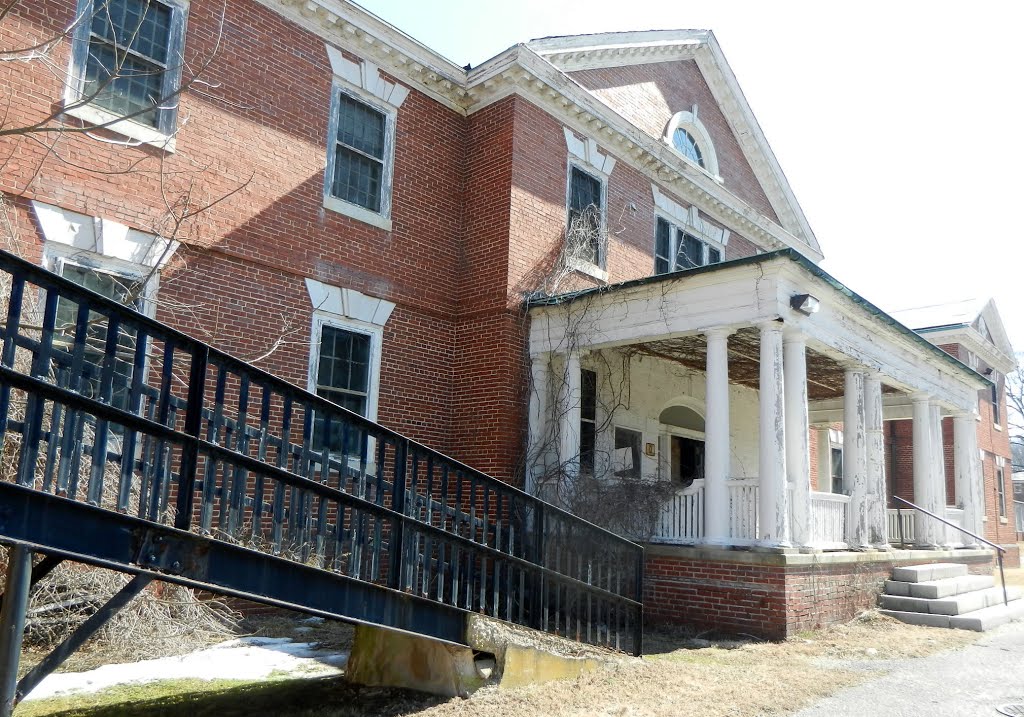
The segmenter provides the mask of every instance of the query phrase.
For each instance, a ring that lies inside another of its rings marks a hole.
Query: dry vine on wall
[[[521,473],[533,476],[535,492],[542,497],[593,523],[634,539],[645,541],[654,533],[663,505],[679,488],[665,476],[649,473],[617,471],[615,456],[605,447],[612,444],[617,415],[631,407],[631,365],[636,355],[630,348],[584,351],[586,332],[599,323],[610,302],[596,303],[591,296],[561,305],[567,323],[565,332],[549,336],[553,348],[548,357],[582,354],[581,367],[596,373],[594,431],[594,455],[587,462],[589,470],[580,471],[580,456],[561,457],[559,449],[564,416],[581,411],[581,395],[571,395],[567,388],[569,381],[564,360],[554,357],[546,368],[546,386],[529,386],[531,394],[544,389],[545,425],[541,440],[530,445],[520,468]],[[591,205],[573,218],[565,232],[561,248],[547,273],[537,283],[537,288],[525,296],[526,300],[554,296],[577,287],[577,267],[582,261],[599,265],[607,255],[609,232],[600,219],[600,209]]]

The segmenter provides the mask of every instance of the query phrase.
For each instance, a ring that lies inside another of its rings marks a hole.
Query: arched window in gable
[[[719,181],[717,156],[709,133],[697,116],[697,108],[695,104],[691,111],[685,111],[677,112],[671,119],[667,126],[664,140],[677,152],[688,161],[702,168]]]

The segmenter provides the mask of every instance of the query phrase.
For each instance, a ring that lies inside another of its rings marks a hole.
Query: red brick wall
[[[574,79],[589,89],[638,127],[655,137],[662,137],[672,116],[679,111],[689,111],[694,103],[698,105],[698,117],[712,138],[724,186],[773,220],[778,220],[728,124],[694,60],[579,71],[570,74]]]
[[[413,90],[397,113],[391,233],[322,208],[332,76],[323,41],[251,0],[229,0],[222,46],[206,78],[218,86],[182,96],[174,154],[147,147],[123,148],[80,137],[62,139],[62,156],[74,157],[74,164],[49,158],[24,196],[86,214],[114,219],[145,231],[154,230],[164,216],[164,199],[177,199],[186,181],[197,180],[196,200],[207,202],[245,185],[239,192],[201,214],[177,238],[186,242],[162,277],[158,317],[245,359],[261,354],[287,329],[289,343],[260,365],[302,387],[307,386],[311,308],[303,281],[307,276],[393,301],[398,305],[384,331],[378,417],[384,423],[443,450],[450,447],[454,348],[463,268],[462,241],[465,118]],[[8,125],[26,124],[43,113],[62,92],[54,78],[31,63],[4,63],[2,79],[22,101],[13,103]],[[73,20],[73,1],[17,4],[16,17],[0,24],[7,47],[42,39]],[[14,151],[14,159],[0,178],[0,190],[23,191],[43,156],[37,143],[22,138],[2,140],[2,152]],[[204,56],[211,52],[221,5],[193,3],[189,9],[186,54]],[[20,202],[15,214],[27,258],[39,259],[37,231],[26,202]],[[78,167],[113,169],[140,161],[138,172],[105,175]],[[54,62],[66,65],[68,42],[58,46]]]
[[[516,477],[525,428],[525,342],[528,326],[522,312],[522,297],[537,286],[563,242],[568,154],[561,123],[527,101],[510,96],[466,119],[413,89],[397,114],[391,233],[322,208],[332,76],[323,41],[253,0],[228,0],[220,49],[204,80],[213,84],[181,96],[175,152],[120,147],[75,135],[61,140],[62,160],[46,154],[37,142],[17,138],[0,140],[0,151],[14,153],[0,178],[0,189],[85,214],[117,220],[143,231],[155,231],[165,217],[165,201],[178,199],[190,182],[197,182],[193,200],[207,202],[238,190],[188,223],[177,237],[184,244],[162,277],[158,317],[245,359],[263,354],[286,331],[290,341],[260,365],[303,388],[308,384],[310,308],[303,281],[307,276],[397,303],[384,332],[378,416],[383,423],[505,479]],[[620,158],[608,183],[609,272],[612,282],[649,275],[653,269],[654,210],[650,181]],[[726,186],[774,217],[693,63],[623,70],[642,78],[652,71],[676,104],[700,103],[702,119],[714,135]],[[39,63],[0,63],[0,83],[14,93],[7,125],[29,124],[49,110],[62,93],[59,81]],[[32,44],[62,30],[74,20],[74,0],[23,1],[0,26],[5,47]],[[191,4],[184,50],[189,57],[210,57],[217,37],[221,5]],[[39,235],[27,203],[21,200],[11,212],[29,258],[39,260]],[[755,245],[735,233],[728,243],[727,259],[755,254]],[[51,59],[66,67],[70,43],[61,43]],[[653,111],[650,97],[635,96],[638,113]],[[592,284],[590,279],[574,275],[562,289]],[[115,172],[136,162],[139,171]]]

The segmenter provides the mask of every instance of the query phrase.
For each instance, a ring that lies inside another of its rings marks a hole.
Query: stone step
[[[965,629],[983,632],[1008,622],[1024,617],[1024,600],[1012,600],[1008,605],[999,604],[963,615],[949,617],[950,628]]]
[[[981,632],[986,631],[1013,620],[1024,618],[1024,600],[1011,601],[1008,607],[1000,603],[965,615],[953,616],[949,615],[929,614],[886,609],[880,610],[881,613],[909,624],[937,627],[972,630]]]
[[[887,580],[885,584],[885,593],[891,595],[934,599],[952,596],[995,586],[995,580],[992,576],[980,575],[965,575],[959,577],[915,583],[891,580]]]
[[[880,609],[880,613],[894,618],[908,624],[935,627],[950,628],[950,616],[946,615],[935,615],[910,611],[905,611],[890,609]]]
[[[888,610],[936,615],[962,615],[1003,603],[1003,594],[1001,586],[988,588],[942,598],[922,598],[906,596],[881,595],[881,607]],[[1012,602],[1021,598],[1021,589],[1014,587],[1007,587],[1007,596]]]
[[[968,573],[967,565],[954,563],[935,563],[925,565],[898,567],[893,569],[892,579],[896,581],[918,583],[962,576]]]

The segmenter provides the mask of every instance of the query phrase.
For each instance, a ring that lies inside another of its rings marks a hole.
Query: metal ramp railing
[[[589,643],[639,654],[641,650],[643,553],[639,546],[15,256],[0,251],[0,543],[10,545],[7,585],[0,616],[0,713],[7,715],[12,706],[132,596],[157,579],[333,618],[408,631],[463,645],[467,613],[479,613]],[[28,587],[65,558],[137,575],[127,587],[15,687]],[[32,569],[33,552],[47,557]]]

